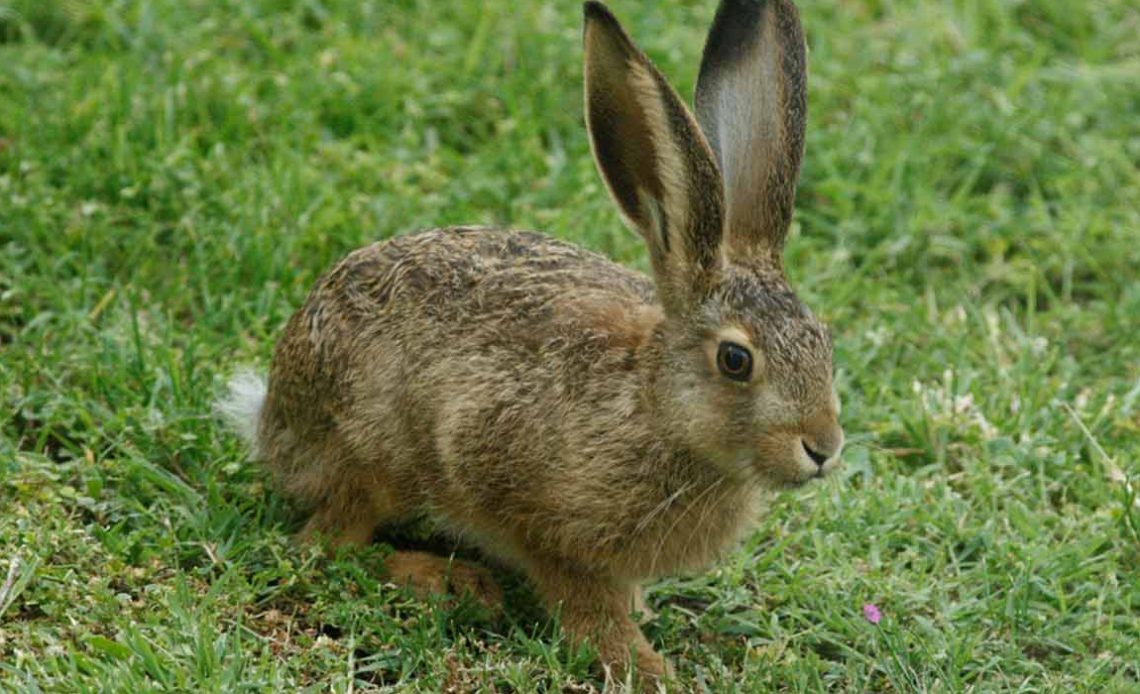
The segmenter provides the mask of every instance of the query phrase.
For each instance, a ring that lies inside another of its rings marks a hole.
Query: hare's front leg
[[[639,625],[644,625],[656,619],[657,615],[648,605],[645,601],[643,586],[637,585],[633,590],[631,613],[636,619]]]
[[[638,587],[604,577],[560,570],[556,567],[543,566],[531,571],[531,577],[550,611],[559,613],[564,631],[573,643],[588,642],[596,648],[601,665],[607,670],[607,681],[613,676],[619,683],[633,667],[645,686],[654,690],[659,681],[672,675],[667,661],[655,651],[631,617],[631,607],[639,601]]]

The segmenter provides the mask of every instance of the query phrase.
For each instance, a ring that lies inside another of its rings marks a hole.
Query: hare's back
[[[479,440],[506,440],[538,427],[534,412],[592,412],[617,400],[623,383],[631,377],[632,357],[660,319],[650,280],[597,254],[540,234],[465,227],[436,230],[391,239],[354,251],[321,278],[287,326],[277,346],[271,370],[261,441],[275,467],[306,466],[294,442],[338,437],[358,448],[388,449],[390,458],[428,461],[441,445],[430,432],[479,431]],[[571,391],[579,394],[574,400],[556,395]]]
[[[568,329],[581,328],[583,322],[596,324],[592,327],[619,333],[627,328],[615,320],[608,327],[586,317],[590,314],[611,315],[654,305],[654,289],[649,279],[598,254],[538,233],[467,227],[434,230],[396,238],[360,249],[347,257],[323,279],[311,298],[336,303],[344,319],[358,328],[372,326],[390,336],[407,331],[420,335],[457,333],[466,339],[483,332],[496,338],[551,338]]]
[[[659,317],[651,280],[600,255],[535,232],[460,227],[428,231],[400,237],[355,250],[321,278],[290,321],[277,347],[270,379],[270,399],[299,404],[298,418],[328,420],[323,412],[356,410],[360,392],[387,393],[390,399],[419,399],[445,387],[474,388],[478,379],[500,379],[507,373],[532,385],[567,373],[602,369],[607,361],[628,366],[628,354],[642,342]]]

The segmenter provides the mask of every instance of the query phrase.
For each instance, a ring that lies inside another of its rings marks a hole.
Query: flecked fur
[[[721,220],[724,191],[684,188],[721,184],[712,151],[689,112],[602,5],[587,3],[587,112],[592,134],[614,117],[645,118],[630,130],[645,133],[664,159],[605,150],[620,140],[594,138],[595,154],[611,188],[654,255],[655,281],[575,246],[535,233],[460,226],[405,236],[354,251],[320,279],[278,342],[256,428],[258,448],[280,488],[312,512],[304,536],[320,535],[333,544],[364,544],[377,527],[422,513],[494,556],[526,573],[572,638],[592,641],[606,670],[630,665],[650,684],[669,670],[629,616],[642,605],[639,585],[654,577],[704,567],[748,530],[767,489],[804,482],[835,468],[842,438],[831,380],[831,344],[827,332],[788,288],[778,257],[785,228],[727,249]],[[493,603],[499,595],[482,570],[422,554],[398,553],[387,564],[393,576],[426,590],[466,589]],[[750,383],[734,382],[717,372],[716,346],[725,333],[747,342],[757,364]],[[787,131],[785,148],[801,146],[803,109]],[[615,97],[609,85],[640,79],[640,88]],[[828,462],[816,466],[804,446],[827,452]],[[780,1],[781,17],[796,17],[789,2]],[[732,132],[720,132],[719,147],[732,146]],[[669,286],[669,301],[661,302],[657,287]],[[659,177],[661,163],[680,169]]]

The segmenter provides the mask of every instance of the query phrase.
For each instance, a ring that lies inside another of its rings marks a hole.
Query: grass
[[[387,547],[326,559],[289,543],[298,519],[209,412],[224,377],[238,363],[266,365],[276,334],[320,272],[353,247],[413,229],[467,221],[542,229],[645,268],[637,237],[622,228],[591,164],[580,112],[580,16],[576,3],[413,2],[409,0],[0,0],[0,689],[74,691],[357,689],[583,691],[599,686],[585,653],[569,648],[520,585],[503,620],[491,623],[464,609],[425,605],[378,582],[372,569]],[[787,263],[802,297],[833,325],[845,427],[851,435],[845,471],[830,481],[780,496],[748,542],[707,573],[658,582],[649,592],[659,616],[647,631],[695,691],[1140,691],[1140,93],[1140,8],[1131,0],[1075,4],[1058,0],[807,0],[801,3],[811,50],[810,138]],[[683,93],[690,93],[713,1],[650,4],[613,0],[614,9]],[[882,608],[877,627],[862,618],[864,602]]]

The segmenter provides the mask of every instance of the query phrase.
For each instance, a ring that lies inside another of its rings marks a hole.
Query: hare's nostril
[[[808,444],[805,440],[801,440],[802,445],[804,450],[807,454],[818,466],[822,467],[830,458],[830,456],[821,452],[815,450],[811,447]]]

